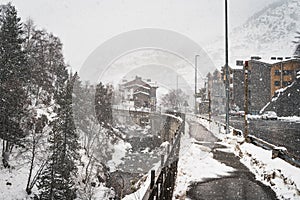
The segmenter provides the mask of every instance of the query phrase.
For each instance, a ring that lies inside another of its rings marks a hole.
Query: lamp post
[[[178,96],[178,88],[179,90],[178,85],[178,73],[176,76],[176,97],[175,102],[176,100],[175,106],[175,108],[178,112],[179,107]]]
[[[249,91],[248,90],[248,81],[249,77],[248,76],[249,70],[248,61],[245,61],[244,70],[244,113],[245,111],[244,116],[244,137],[246,140],[246,141],[250,140],[248,138],[248,118],[247,118],[249,106],[248,95]]]
[[[225,72],[226,78],[225,82],[226,102],[226,134],[229,134],[229,74],[228,57],[228,17],[227,19],[228,13],[227,4],[227,0],[225,0]]]
[[[195,95],[194,93],[195,99],[195,108],[194,113],[197,114],[198,112],[197,106],[198,108],[197,103],[197,59],[199,56],[200,55],[195,55]]]

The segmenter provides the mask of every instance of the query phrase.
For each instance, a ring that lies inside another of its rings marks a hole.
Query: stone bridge
[[[113,109],[113,116],[114,122],[117,122],[126,125],[131,125],[136,124],[140,126],[145,126],[149,125],[151,128],[151,134],[154,135],[160,136],[162,140],[162,142],[167,141],[172,141],[178,128],[184,120],[184,115],[185,114],[168,111],[165,113],[155,112],[151,112],[139,110],[131,110],[117,109]]]

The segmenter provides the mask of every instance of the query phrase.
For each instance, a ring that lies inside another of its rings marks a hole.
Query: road
[[[278,146],[283,146],[287,148],[288,152],[295,156],[300,158],[300,123],[289,122],[285,121],[277,120],[265,120],[257,119],[255,120],[249,120],[249,134],[253,135],[262,139],[268,142]],[[234,127],[243,131],[244,129],[244,117],[230,117],[230,125]],[[224,117],[214,117],[215,120],[224,122]]]
[[[275,193],[271,188],[264,185],[260,182],[256,180],[254,175],[240,162],[238,157],[237,157],[232,153],[221,151],[219,149],[224,147],[217,143],[218,139],[213,136],[211,132],[207,131],[203,126],[197,123],[190,123],[190,135],[196,139],[199,143],[211,149],[214,159],[234,168],[236,169],[228,176],[207,179],[203,181],[194,183],[188,187],[190,188],[187,192],[187,197],[192,200],[208,200],[212,199],[227,200],[237,199],[235,200],[254,199],[262,199],[269,200],[277,199]]]

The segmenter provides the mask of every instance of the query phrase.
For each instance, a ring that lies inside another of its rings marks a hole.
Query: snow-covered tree
[[[51,143],[50,150],[50,155],[47,166],[41,175],[38,186],[40,193],[40,199],[50,200],[65,199],[76,199],[76,189],[75,185],[74,178],[77,172],[77,168],[76,163],[79,159],[78,149],[79,149],[78,139],[78,135],[75,126],[73,118],[72,103],[72,93],[74,81],[76,73],[72,79],[67,81],[65,89],[60,91],[57,95],[57,102],[59,106],[57,112],[57,117],[52,123],[53,128],[50,134],[50,138],[49,142]]]

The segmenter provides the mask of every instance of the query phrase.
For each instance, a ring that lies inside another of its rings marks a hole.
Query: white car
[[[272,111],[268,111],[264,112],[261,116],[262,119],[271,120],[277,120],[278,117],[277,116],[276,112]]]

